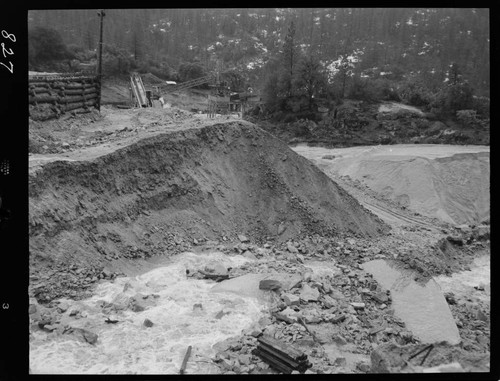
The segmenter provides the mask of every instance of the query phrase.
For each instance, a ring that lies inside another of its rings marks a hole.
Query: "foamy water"
[[[185,268],[200,268],[214,260],[228,267],[237,267],[249,260],[241,256],[228,256],[222,253],[201,254],[183,253],[173,259],[171,264],[132,278],[125,277],[99,284],[93,297],[83,301],[70,303],[87,313],[88,317],[72,321],[68,315],[72,325],[90,330],[99,336],[96,345],[80,342],[67,335],[57,335],[38,331],[33,333],[34,338],[30,343],[30,366],[32,373],[71,374],[178,374],[186,349],[190,344],[193,348],[191,357],[185,373],[214,373],[215,369],[208,358],[216,352],[211,347],[216,343],[232,336],[239,335],[243,329],[247,329],[259,319],[265,306],[263,302],[251,297],[228,293],[210,292],[215,283],[209,281],[186,278]],[[120,320],[117,324],[105,324],[106,316],[99,307],[102,301],[112,302],[116,297],[132,296],[139,292],[145,295],[156,294],[155,305],[141,312],[121,311],[114,315]],[[155,324],[149,328],[144,327],[143,322],[147,317]],[[222,310],[229,313],[218,319],[214,316]],[[204,307],[201,311],[192,307],[199,302]]]
[[[452,274],[452,276],[446,276],[442,275],[434,278],[444,292],[453,292],[457,297],[476,298],[489,304],[491,298],[490,287],[490,280],[491,276],[490,271],[490,256],[485,256],[475,259],[471,267],[471,271],[464,271]],[[478,290],[474,288],[482,284],[485,290]]]

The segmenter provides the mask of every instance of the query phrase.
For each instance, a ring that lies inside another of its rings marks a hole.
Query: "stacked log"
[[[30,117],[34,120],[46,120],[58,117],[67,112],[79,113],[90,112],[92,108],[97,107],[100,96],[100,88],[96,76],[87,76],[61,75],[59,76],[38,76],[29,78],[29,107]]]
[[[258,356],[272,367],[282,373],[289,374],[295,370],[303,373],[313,365],[308,360],[307,355],[285,343],[280,342],[269,336],[262,336],[258,338],[258,345],[252,353]]]

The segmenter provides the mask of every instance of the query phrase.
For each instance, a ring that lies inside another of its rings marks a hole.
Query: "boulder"
[[[92,332],[85,329],[80,329],[80,331],[85,341],[92,345],[96,343],[98,339],[98,335]]]
[[[363,310],[365,307],[365,303],[357,302],[354,302],[350,303],[352,307],[356,310]]]
[[[370,370],[370,365],[368,363],[364,362],[360,362],[356,365],[359,370],[364,373],[368,373]]]
[[[310,312],[308,313],[304,313],[303,316],[305,323],[310,324],[316,324],[321,323],[322,319],[321,318],[318,314],[310,313]]]
[[[328,308],[332,308],[337,307],[338,303],[336,300],[327,295],[323,295],[322,301],[325,307]]]
[[[247,250],[248,251],[245,251],[242,255],[246,258],[253,260],[257,260],[257,257],[251,252]]]
[[[229,292],[244,296],[248,296],[263,299],[266,294],[264,291],[259,289],[259,285],[260,281],[266,278],[267,274],[247,274],[242,276],[237,277],[227,280],[218,283],[212,287],[211,292]]]
[[[298,253],[298,249],[291,243],[289,242],[287,245],[287,250],[291,253]]]
[[[299,305],[300,301],[300,299],[297,295],[286,293],[288,294],[284,294],[283,297],[282,297],[287,306],[295,305]]]
[[[105,278],[111,278],[112,276],[112,272],[107,269],[103,269],[101,275]]]
[[[111,304],[112,304],[115,310],[122,310],[126,309],[130,302],[130,297],[123,293],[119,293],[113,300]]]
[[[29,307],[29,314],[33,314],[37,312],[37,306],[34,304],[30,304]]]
[[[309,286],[307,283],[304,283],[301,290],[300,295],[300,299],[306,302],[311,301],[318,301],[320,294],[318,290]]]
[[[259,289],[264,290],[273,290],[273,291],[281,289],[283,287],[281,283],[279,281],[271,279],[264,279],[259,282]]]
[[[144,326],[147,327],[152,327],[154,324],[151,320],[146,318],[143,323]]]
[[[486,314],[480,309],[478,309],[476,313],[476,319],[487,323],[488,322],[488,318]]]
[[[238,360],[240,364],[245,365],[250,365],[251,361],[251,356],[247,354],[243,354],[239,356],[238,355]]]
[[[371,360],[371,368],[370,373],[396,373],[423,372],[427,373],[425,369],[434,368],[432,372],[446,371],[449,372],[460,371],[460,368],[455,365],[450,366],[450,363],[458,362],[465,367],[467,372],[478,372],[489,371],[490,361],[490,353],[469,353],[458,346],[442,342],[440,343],[435,343],[432,349],[427,355],[425,362],[421,366],[421,362],[426,353],[425,349],[429,346],[423,343],[417,344],[410,344],[401,346],[394,343],[385,343],[380,345],[373,350],[370,356]],[[414,359],[408,361],[409,357],[419,352],[423,352]]]
[[[276,280],[280,282],[282,286],[282,289],[286,291],[294,288],[298,286],[302,280],[302,277],[298,274],[293,274],[282,273],[278,274],[273,274],[266,277],[265,279],[272,279]]]
[[[457,245],[458,246],[463,246],[464,243],[462,238],[458,236],[447,236],[446,239],[453,244]]]
[[[139,312],[143,311],[150,306],[154,304],[150,298],[139,293],[130,298],[130,302],[129,305],[131,310],[135,312]]]
[[[347,363],[346,358],[344,357],[337,357],[334,362],[334,365],[338,367],[345,367]]]
[[[238,235],[238,239],[243,243],[250,242],[250,240],[244,235]]]
[[[298,313],[292,309],[288,307],[287,308],[280,312],[275,313],[275,317],[286,322],[291,323],[297,322],[297,317]]]
[[[347,342],[344,337],[338,334],[336,334],[332,336],[332,341],[339,345],[346,345],[347,343]]]
[[[373,299],[377,302],[381,304],[385,303],[388,301],[388,297],[386,292],[379,292],[371,295],[372,299]]]
[[[490,239],[490,227],[486,225],[480,225],[476,227],[475,227],[472,232],[473,237],[478,240],[485,240]]]
[[[218,262],[214,262],[209,264],[205,267],[204,271],[208,273],[220,275],[227,275],[228,272],[226,266]]]
[[[58,312],[62,313],[66,312],[69,307],[69,306],[68,302],[64,301],[61,301],[58,305],[57,309],[58,311]]]

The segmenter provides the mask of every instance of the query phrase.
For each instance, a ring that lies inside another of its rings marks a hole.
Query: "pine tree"
[[[281,76],[282,79],[287,89],[287,96],[291,96],[293,92],[292,81],[294,70],[295,65],[298,57],[297,50],[295,44],[295,25],[293,19],[289,26],[285,39],[283,47],[283,63],[287,74]]]
[[[322,67],[316,57],[312,56],[308,56],[301,59],[298,63],[294,80],[295,87],[298,95],[304,95],[307,97],[309,110],[312,111],[313,109],[314,98],[325,90],[327,82],[326,77],[322,71]]]

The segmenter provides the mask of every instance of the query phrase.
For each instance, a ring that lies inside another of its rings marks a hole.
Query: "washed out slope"
[[[240,234],[246,234],[253,239],[262,241],[269,237],[278,237],[281,241],[302,234],[318,233],[324,235],[344,233],[372,236],[388,229],[383,222],[364,208],[308,160],[293,152],[286,144],[248,122],[230,122],[163,134],[147,138],[103,156],[86,161],[59,161],[47,163],[40,169],[30,174],[29,195],[29,226],[31,259],[94,262],[125,256],[145,256],[161,254],[180,241],[191,243],[196,238],[220,239],[223,235],[233,240]]]

